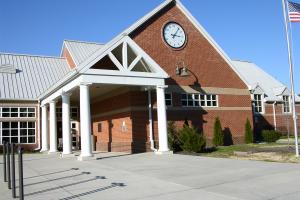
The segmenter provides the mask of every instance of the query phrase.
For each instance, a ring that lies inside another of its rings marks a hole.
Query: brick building
[[[114,151],[141,152],[153,150],[162,153],[169,151],[167,141],[167,121],[175,121],[179,128],[186,122],[198,128],[206,137],[209,144],[212,139],[213,123],[216,117],[220,118],[224,131],[231,136],[234,143],[242,143],[244,139],[244,124],[248,118],[257,132],[266,128],[273,128],[286,132],[291,130],[290,93],[288,88],[250,62],[232,61],[179,1],[167,0],[106,44],[76,41],[64,41],[60,57],[49,57],[0,53],[0,130],[1,142],[6,141],[20,143],[28,148],[55,153],[62,147],[63,155],[69,155],[74,150],[81,148],[80,160],[92,156],[92,148],[102,151]]]

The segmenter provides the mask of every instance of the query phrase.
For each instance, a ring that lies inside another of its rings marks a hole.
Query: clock
[[[184,46],[186,42],[186,34],[183,28],[178,23],[174,22],[170,22],[166,24],[163,29],[163,36],[164,40],[170,47],[178,49]]]

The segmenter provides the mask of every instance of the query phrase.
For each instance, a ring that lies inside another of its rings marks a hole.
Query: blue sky
[[[0,0],[0,52],[59,56],[62,40],[67,39],[93,41],[105,43],[162,2],[163,0],[63,0]],[[254,62],[282,82],[289,85],[289,74],[281,0],[234,0],[218,1],[196,0],[182,0],[183,3],[232,59],[248,60]],[[300,23],[293,25],[295,69],[295,78],[296,92],[300,94],[300,45]]]

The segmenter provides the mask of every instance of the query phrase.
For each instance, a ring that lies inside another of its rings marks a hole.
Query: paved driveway
[[[25,199],[41,199],[45,200],[56,199],[64,200],[71,199],[79,199],[132,200],[136,199],[151,200],[155,199],[166,200],[174,200],[178,199],[183,200],[195,199],[208,200],[225,200],[250,199],[257,200],[278,199],[285,200],[300,199],[300,187],[299,183],[300,173],[300,164],[286,164],[263,162],[208,158],[191,156],[177,155],[165,155],[159,156],[152,153],[129,155],[111,153],[95,155],[99,159],[81,162],[75,160],[75,158],[59,158],[55,155],[44,155],[40,154],[30,155],[25,155],[25,167],[24,171],[25,183]],[[11,199],[11,192],[7,190],[7,185],[3,183],[2,164],[0,164],[0,199]]]

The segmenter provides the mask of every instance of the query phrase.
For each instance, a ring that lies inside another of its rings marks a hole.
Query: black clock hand
[[[179,30],[179,28],[177,28],[177,30],[174,34],[170,34],[173,36],[173,40],[175,37],[175,35],[176,37]]]

